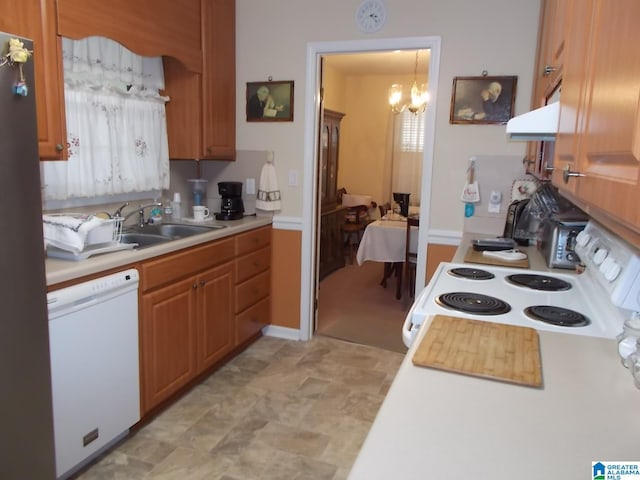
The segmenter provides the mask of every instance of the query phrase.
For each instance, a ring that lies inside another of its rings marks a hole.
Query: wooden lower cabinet
[[[270,297],[267,296],[236,316],[235,335],[236,344],[241,344],[260,332],[264,327],[270,323]]]
[[[236,275],[235,298],[235,344],[240,345],[259,333],[263,327],[270,323],[270,285],[271,273],[270,269],[271,257],[271,227],[265,227],[236,236]]]
[[[202,371],[213,365],[234,347],[234,338],[233,325],[234,313],[233,309],[234,299],[234,264],[230,262],[222,266],[215,268],[198,276],[197,280],[198,298],[197,308],[198,312],[197,329],[197,360],[198,370]]]
[[[141,265],[140,337],[141,383],[141,403],[143,415],[173,395],[233,349],[234,302],[234,238],[227,238],[150,260]]]
[[[197,275],[143,295],[141,328],[143,412],[147,412],[152,408],[175,393],[202,372],[213,365],[234,347],[233,323],[234,319],[234,276],[233,263],[229,262],[224,265],[207,270]]]
[[[213,367],[238,347],[255,337],[270,320],[270,249],[271,227],[268,226],[143,262],[140,266],[141,279],[140,314],[141,407],[143,416],[173,396],[204,372]]]
[[[176,392],[197,375],[196,346],[196,290],[194,286],[195,278],[190,278],[174,284],[142,295],[142,316],[140,324],[141,354],[141,390],[142,400],[141,405],[143,414]]]

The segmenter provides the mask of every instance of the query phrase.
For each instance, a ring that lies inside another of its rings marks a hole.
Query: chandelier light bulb
[[[418,51],[416,51],[416,56],[414,74],[414,79],[410,91],[410,100],[405,102],[403,98],[403,87],[399,84],[393,84],[389,90],[389,103],[393,113],[401,113],[406,109],[415,114],[424,112],[430,99],[427,89],[427,85],[423,83],[418,86],[417,79]]]
[[[398,113],[402,110],[396,111],[396,109],[400,108],[404,109],[401,105],[403,94],[403,89],[402,85],[398,84],[393,84],[389,90],[389,103],[392,108],[394,112]]]

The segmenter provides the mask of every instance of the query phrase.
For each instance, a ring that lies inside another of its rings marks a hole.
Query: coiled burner
[[[581,327],[589,325],[591,322],[587,317],[580,313],[567,309],[561,307],[545,305],[538,305],[525,308],[524,313],[534,320],[540,321],[557,326],[568,327]]]
[[[494,279],[495,275],[485,270],[478,269],[474,268],[462,267],[460,268],[455,268],[448,270],[448,273],[453,276],[463,278],[477,280],[483,280]]]
[[[509,312],[511,309],[510,305],[503,301],[494,297],[489,296],[476,293],[466,292],[452,292],[443,294],[437,297],[435,301],[441,306],[463,312],[480,315],[497,315]]]
[[[535,274],[515,274],[505,277],[509,282],[513,284],[530,288],[535,290],[546,291],[561,291],[568,290],[572,288],[571,284],[563,280],[558,278]]]

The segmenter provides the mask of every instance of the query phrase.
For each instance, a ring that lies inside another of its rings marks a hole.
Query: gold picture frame
[[[509,119],[513,117],[517,80],[517,76],[481,76],[477,77],[454,77],[453,82],[450,116],[450,124],[506,124]]]
[[[246,95],[246,118],[247,122],[282,122],[293,121],[294,89],[294,81],[266,81],[264,82],[247,82]]]

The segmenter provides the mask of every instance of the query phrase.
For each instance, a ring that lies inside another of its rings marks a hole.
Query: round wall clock
[[[366,33],[370,33],[378,31],[383,27],[386,20],[386,9],[384,3],[380,0],[363,0],[356,11],[356,24],[360,30]]]

